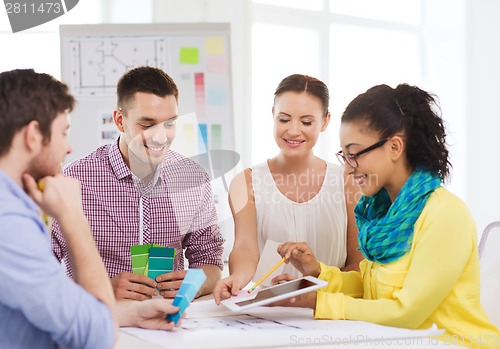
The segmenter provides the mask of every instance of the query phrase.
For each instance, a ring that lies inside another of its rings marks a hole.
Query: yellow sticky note
[[[216,55],[220,55],[224,54],[224,42],[222,37],[210,37],[205,39],[205,46],[206,54]]]
[[[196,47],[183,47],[181,48],[180,49],[180,63],[189,64],[198,64],[199,62],[199,55],[198,48]]]

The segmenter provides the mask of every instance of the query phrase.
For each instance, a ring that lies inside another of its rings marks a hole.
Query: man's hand
[[[168,273],[159,275],[156,279],[157,283],[157,287],[160,291],[160,295],[165,298],[174,298],[176,295],[187,273],[187,270],[179,270]]]
[[[59,220],[69,215],[83,215],[82,203],[79,180],[61,175],[51,176],[47,176],[40,180],[43,191],[39,189],[36,180],[29,174],[25,173],[22,178],[24,186],[26,192],[45,213]]]
[[[157,287],[157,283],[152,279],[144,275],[127,272],[123,272],[110,279],[117,300],[140,300],[138,301],[146,300],[158,295],[158,291],[154,288]]]
[[[166,320],[166,314],[174,314],[178,312],[179,308],[172,305],[170,300],[160,299],[152,299],[140,302],[127,300],[122,300],[117,302],[117,312],[119,325],[123,327],[136,327],[157,330],[172,330],[175,326],[174,322]],[[182,323],[179,321],[178,326]]]

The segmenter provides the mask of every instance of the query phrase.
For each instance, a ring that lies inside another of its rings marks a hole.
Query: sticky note
[[[206,152],[208,144],[208,131],[207,124],[203,123],[200,123],[199,126],[199,135],[200,139],[198,143],[199,145],[199,152],[201,153]]]
[[[196,145],[195,146],[194,126],[190,124],[186,124],[183,128],[183,136],[182,138],[184,142],[184,148],[186,153],[189,154],[194,154]]]
[[[206,279],[206,275],[202,269],[188,269],[184,279],[172,303],[175,306],[179,307],[179,311],[174,314],[169,314],[166,316],[166,320],[173,321],[177,324],[181,318],[184,312],[194,298]]]
[[[201,120],[205,119],[206,113],[206,107],[205,84],[205,74],[202,72],[198,72],[194,74],[195,88],[195,110],[197,117]]]
[[[225,89],[213,87],[209,87],[207,93],[207,103],[210,105],[223,105],[227,103],[227,99],[228,99],[227,95],[227,91]]]
[[[181,48],[180,49],[180,63],[187,64],[198,64],[199,62],[199,57],[198,48],[194,47],[183,47]]]
[[[209,37],[205,39],[205,50],[206,54],[211,55],[222,55],[224,52],[224,41],[222,37]]]
[[[212,137],[211,142],[211,148],[214,149],[221,149],[222,147],[222,136],[221,125],[219,124],[212,124],[211,127],[211,133]]]
[[[207,56],[207,72],[214,73],[226,73],[228,69],[227,70],[228,63],[227,65],[227,60],[225,56],[217,56],[213,55],[215,56]]]

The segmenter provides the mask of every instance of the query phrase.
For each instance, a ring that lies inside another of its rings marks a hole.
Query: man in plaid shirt
[[[175,135],[178,112],[178,91],[175,82],[161,69],[150,67],[141,67],[131,70],[121,77],[117,85],[118,106],[113,115],[114,121],[121,134],[116,142],[98,148],[90,154],[70,164],[64,169],[63,174],[80,180],[83,200],[83,208],[90,223],[94,238],[109,275],[117,299],[128,299],[143,300],[157,295],[159,289],[161,297],[170,298],[175,296],[186,273],[184,269],[184,255],[189,263],[189,267],[203,269],[208,278],[198,295],[209,294],[221,276],[223,241],[217,222],[217,217],[208,176],[202,167],[193,161],[169,149]],[[144,275],[132,273],[130,246],[152,243],[175,248],[177,252],[173,272],[161,275],[154,280]],[[54,221],[52,228],[52,247],[57,258],[66,262],[67,274],[74,276],[68,253],[68,249],[58,222]]]

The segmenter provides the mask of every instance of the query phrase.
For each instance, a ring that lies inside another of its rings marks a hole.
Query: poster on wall
[[[99,146],[113,141],[118,134],[113,132],[112,113],[116,106],[116,85],[119,78],[127,71],[136,67],[145,65],[158,67],[167,72],[177,83],[179,90],[179,120],[185,115],[190,115],[177,130],[176,139],[172,145],[173,149],[188,157],[192,157],[218,150],[234,151],[234,142],[230,52],[230,31],[229,24],[213,23],[195,24],[137,24],[61,25],[62,78],[70,87],[78,102],[73,114],[73,127],[80,131],[71,133],[74,152],[67,160],[70,161],[84,155]],[[92,115],[97,115],[97,123],[87,121]]]

